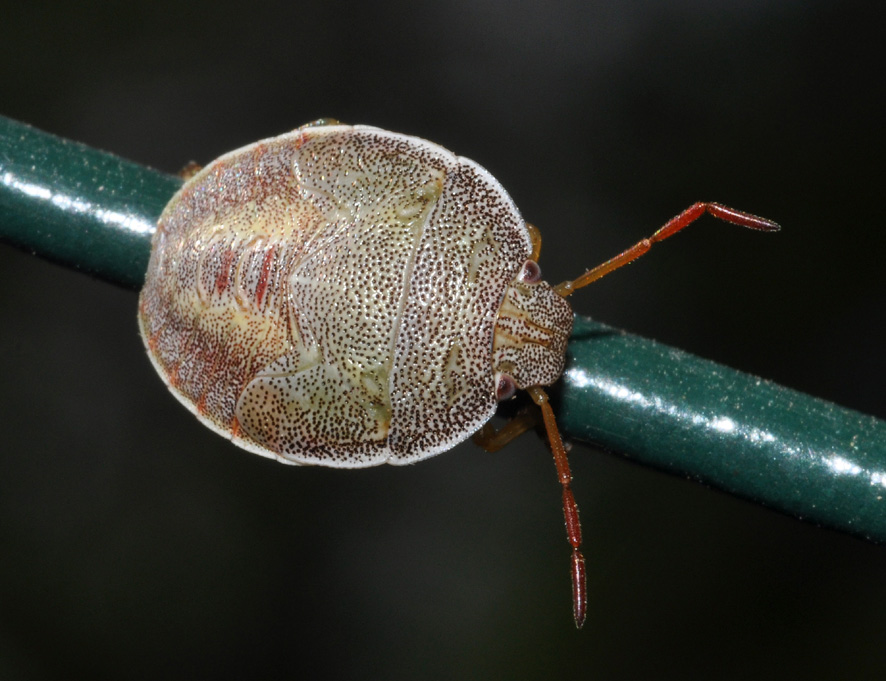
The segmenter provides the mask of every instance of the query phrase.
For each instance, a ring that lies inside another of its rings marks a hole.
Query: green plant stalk
[[[554,392],[559,424],[567,438],[596,445],[647,465],[690,478],[791,515],[879,542],[886,540],[886,422],[826,402],[583,318],[577,318],[567,357],[567,370]],[[155,221],[182,180],[0,117],[0,239],[57,262],[129,288],[140,288],[146,268]]]
[[[569,438],[597,444],[650,466],[681,475],[800,518],[879,542],[886,541],[886,422],[743,373],[656,342],[619,331],[585,318],[577,318],[567,354],[558,418]]]
[[[40,256],[120,285],[138,289],[144,280],[156,219],[171,196],[183,183],[179,178],[155,171],[86,146],[50,135],[23,124],[0,117],[0,239]]]

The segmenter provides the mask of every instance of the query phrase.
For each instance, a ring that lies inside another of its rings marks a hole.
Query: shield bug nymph
[[[191,177],[167,205],[158,223],[139,310],[140,331],[153,364],[174,395],[207,426],[249,451],[288,463],[350,468],[413,463],[447,450],[471,436],[484,448],[495,450],[542,418],[561,484],[568,540],[572,548],[573,607],[577,627],[584,622],[587,602],[580,527],[567,456],[544,388],[560,377],[573,314],[565,296],[644,254],[653,244],[676,233],[705,213],[746,227],[770,231],[778,228],[770,221],[712,203],[696,203],[650,237],[574,280],[552,287],[542,279],[538,263],[541,241],[538,230],[524,221],[505,189],[483,168],[428,141],[367,126],[347,126],[325,121],[225,154]],[[539,409],[533,414],[523,413],[496,433],[488,423],[499,403],[519,389],[526,390]]]

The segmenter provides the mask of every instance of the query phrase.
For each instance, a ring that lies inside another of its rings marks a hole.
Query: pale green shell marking
[[[207,425],[249,451],[295,463],[348,467],[411,463],[448,449],[477,430],[496,410],[496,375],[509,372],[521,386],[551,383],[562,372],[564,344],[571,327],[571,309],[544,284],[520,284],[519,274],[532,249],[528,232],[514,204],[499,183],[478,165],[423,140],[364,126],[325,125],[305,128],[225,154],[188,181],[170,202],[159,221],[145,285],[140,298],[140,329],[153,363],[174,394]]]

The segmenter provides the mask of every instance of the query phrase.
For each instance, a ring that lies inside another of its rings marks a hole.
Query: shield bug
[[[249,451],[287,463],[352,468],[416,462],[442,452],[473,435],[481,446],[493,451],[540,421],[545,426],[561,486],[567,535],[572,551],[573,608],[577,627],[584,623],[587,601],[579,519],[567,456],[544,388],[559,378],[574,316],[565,296],[644,254],[656,242],[673,235],[705,213],[753,229],[776,230],[773,222],[712,203],[696,203],[650,237],[574,280],[552,287],[542,280],[538,262],[541,240],[538,230],[525,222],[503,187],[483,168],[428,141],[365,126],[348,126],[322,121],[223,155],[190,178],[168,204],[159,220],[139,310],[140,331],[152,362],[174,395],[207,426]],[[539,409],[523,412],[497,432],[488,423],[498,403],[524,388]]]

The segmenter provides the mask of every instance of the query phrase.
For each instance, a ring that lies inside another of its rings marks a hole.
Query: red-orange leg
[[[572,281],[564,282],[554,287],[555,291],[564,297],[581,288],[599,279],[618,268],[631,262],[648,252],[652,245],[674,235],[707,213],[724,221],[748,228],[764,231],[779,231],[779,225],[767,219],[727,207],[717,203],[697,202],[669,221],[651,236],[639,242],[619,255],[585,273]]]
[[[530,256],[530,260],[538,262],[540,256],[542,241],[541,233],[535,225],[527,222],[526,227],[529,232],[532,246],[532,252]]]
[[[567,538],[572,547],[571,568],[574,621],[579,630],[585,622],[587,611],[587,592],[585,560],[581,551],[582,539],[578,508],[571,487],[572,477],[567,455],[561,439],[554,414],[545,391],[537,386],[527,388],[528,394],[540,408],[563,493],[563,506]]]
[[[513,440],[529,430],[536,427],[538,423],[537,412],[531,405],[526,405],[533,411],[522,411],[511,418],[497,431],[492,424],[487,422],[472,438],[473,442],[488,452],[496,452]]]

